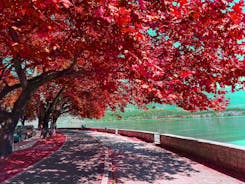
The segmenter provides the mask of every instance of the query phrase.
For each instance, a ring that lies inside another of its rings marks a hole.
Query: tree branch
[[[27,82],[27,80],[25,72],[21,65],[21,59],[18,57],[17,57],[13,59],[14,62],[13,63],[17,74],[20,82],[21,86],[23,89],[26,88],[28,80]]]
[[[14,84],[16,85],[9,86],[5,86],[0,93],[0,100],[2,100],[6,95],[12,91],[21,87],[21,84]]]
[[[48,114],[50,114],[54,107],[58,101],[58,100],[64,89],[65,88],[61,88],[60,90],[55,97],[52,102],[49,106],[46,112]]]
[[[70,67],[61,71],[57,71],[50,73],[44,73],[31,79],[27,80],[27,83],[29,87],[35,89],[39,87],[45,83],[57,78],[70,75],[78,75],[80,76],[85,75],[90,71],[79,69],[81,70],[75,71],[73,70],[75,63],[76,65],[77,60],[74,56],[74,61]],[[12,91],[21,87],[21,84],[16,84],[12,86],[6,86],[0,93],[0,100],[2,100],[6,95]],[[26,87],[27,89],[27,86]]]

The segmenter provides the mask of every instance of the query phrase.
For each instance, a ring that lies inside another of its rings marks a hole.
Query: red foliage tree
[[[103,86],[97,81],[91,80],[94,79],[89,77],[85,80],[81,80],[69,78],[67,79],[59,79],[54,82],[50,82],[42,86],[34,93],[23,114],[23,119],[29,120],[38,119],[39,125],[38,127],[42,128],[45,133],[44,138],[48,131],[49,123],[50,121],[50,127],[56,127],[56,122],[60,115],[67,113],[74,116],[79,116],[83,118],[99,118],[103,117],[107,107],[114,109],[118,108],[123,109],[126,105],[128,101],[125,93],[121,93],[126,90],[122,90],[123,86],[121,86],[121,91],[117,88],[112,89],[111,86],[107,86],[107,84]],[[76,86],[74,89],[74,85]]]
[[[154,89],[151,96],[161,103],[176,104],[184,109],[193,111],[210,109],[220,110],[224,109],[228,102],[224,97],[226,86],[231,86],[232,90],[244,88],[244,83],[241,78],[245,73],[245,61],[238,57],[245,55],[244,42],[241,44],[237,41],[244,39],[244,14],[241,9],[244,5],[243,0],[233,6],[229,1],[207,1],[203,2],[199,1],[180,1],[175,5],[170,1],[165,1],[165,13],[155,10],[156,5],[146,4],[146,6],[151,8],[155,17],[162,17],[162,19],[153,20],[151,28],[156,30],[153,38],[152,47],[149,51],[155,56],[154,61],[150,60],[148,64],[154,63],[157,67],[153,65],[151,70],[143,70],[145,77],[154,76],[152,84],[146,87],[147,91],[150,87]],[[137,66],[140,72],[143,67],[144,69],[147,62],[143,62],[142,66]],[[212,97],[208,96],[210,93],[215,95]]]
[[[222,87],[226,85],[234,87],[239,83],[239,77],[244,76],[245,67],[244,60],[239,61],[237,54],[244,55],[244,44],[238,44],[237,41],[244,38],[244,16],[242,12],[243,2],[237,3],[232,7],[228,1],[203,1],[199,0],[191,1],[163,1],[148,0],[132,1],[119,0],[97,1],[60,0],[46,1],[40,0],[24,2],[15,0],[1,0],[0,5],[0,49],[1,59],[0,68],[1,72],[0,91],[1,108],[0,115],[0,137],[1,155],[5,155],[11,152],[11,144],[13,131],[26,106],[39,87],[55,79],[66,78],[72,78],[76,80],[70,80],[75,86],[77,78],[80,83],[87,78],[93,79],[91,85],[103,95],[108,96],[106,91],[120,99],[115,101],[129,102],[140,105],[154,101],[161,103],[175,104],[188,110],[222,109],[225,102],[219,94],[224,92],[216,86]],[[107,106],[101,103],[101,110],[92,115],[101,114]],[[208,98],[207,93],[217,94],[217,98]],[[12,104],[5,103],[7,98],[11,98]],[[113,102],[101,101],[114,107]],[[154,34],[148,35],[149,28],[153,30]],[[125,100],[121,99],[126,96]],[[78,108],[75,112],[79,112]]]

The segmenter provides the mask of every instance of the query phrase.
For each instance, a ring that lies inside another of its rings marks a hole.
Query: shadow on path
[[[211,184],[216,183],[235,184],[242,183],[237,180],[181,156],[150,144],[137,140],[111,134],[106,134],[95,132],[64,131],[68,137],[67,141],[61,149],[48,158],[37,164],[32,168],[24,172],[10,181],[10,183],[21,184],[45,184],[54,183],[63,184],[72,184],[79,183],[94,184],[101,183],[102,176],[104,171],[104,150],[106,146],[109,150],[110,158],[113,164],[112,168],[116,168],[111,173],[112,179],[116,180],[116,183],[145,184],[149,183],[162,184]]]
[[[113,150],[111,156],[116,169],[113,175],[117,183],[124,183],[128,181],[134,181],[137,183],[141,182],[148,183],[153,183],[158,180],[158,181],[163,180],[167,181],[174,180],[176,175],[181,175],[187,177],[189,177],[192,173],[196,173],[200,172],[191,166],[195,163],[189,163],[182,159],[177,157],[176,154],[167,151],[163,151],[163,149],[154,146],[150,144],[143,143],[130,141],[130,142],[123,141],[119,138],[110,138],[103,136],[95,136],[102,141],[106,145]]]
[[[64,131],[68,137],[67,141],[61,149],[48,158],[35,165],[34,168],[29,169],[23,173],[9,181],[12,183],[20,184],[22,183],[26,184],[55,183],[59,184],[78,183],[89,183],[93,184],[100,183],[103,172],[103,162],[104,156],[101,155],[103,151],[100,143],[95,139],[90,136],[83,134],[83,133]]]

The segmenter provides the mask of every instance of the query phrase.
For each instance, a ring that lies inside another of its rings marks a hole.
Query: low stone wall
[[[190,155],[191,157],[195,157],[200,159],[204,161],[215,165],[225,169],[230,170],[237,173],[237,174],[245,176],[245,148],[240,147],[221,143],[210,141],[195,139],[172,135],[171,135],[165,134],[167,135],[160,135],[160,145],[167,148]]]
[[[143,132],[128,130],[118,130],[118,134],[125,136],[131,137],[135,137],[139,139],[143,140],[147,142],[153,143],[154,141],[154,133],[150,132]]]
[[[99,132],[110,133],[115,134],[117,132],[113,129],[99,128],[57,128],[60,130],[67,130],[65,129],[72,130],[80,130],[95,131]]]
[[[81,130],[85,130],[94,131],[101,132],[110,133],[114,134],[117,132],[113,129],[101,128],[85,128]]]

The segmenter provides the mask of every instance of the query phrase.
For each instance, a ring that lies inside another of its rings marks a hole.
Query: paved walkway
[[[16,177],[11,179],[9,183],[27,184],[46,183],[89,183],[94,184],[99,183],[103,180],[104,183],[113,183],[146,184],[148,183],[163,184],[242,184],[243,182],[202,165],[188,159],[145,142],[117,135],[94,132],[64,131],[67,135],[68,139],[64,146],[50,157],[45,159],[41,162]],[[108,181],[104,178],[107,176],[110,177]]]
[[[107,134],[95,132],[90,132],[89,134],[103,142],[111,151],[110,157],[112,162],[112,172],[113,170],[112,178],[118,183],[141,184],[153,183],[156,184],[241,184],[245,182],[243,182],[231,177],[212,169],[186,158],[153,145],[139,140],[112,134]]]
[[[84,183],[88,183],[95,184],[100,183],[102,177],[103,171],[104,156],[103,154],[102,145],[94,138],[81,132],[77,133],[66,131],[67,139],[66,143],[56,152],[54,154],[35,165],[31,168],[16,177],[11,179],[5,183],[22,184],[63,184]]]

